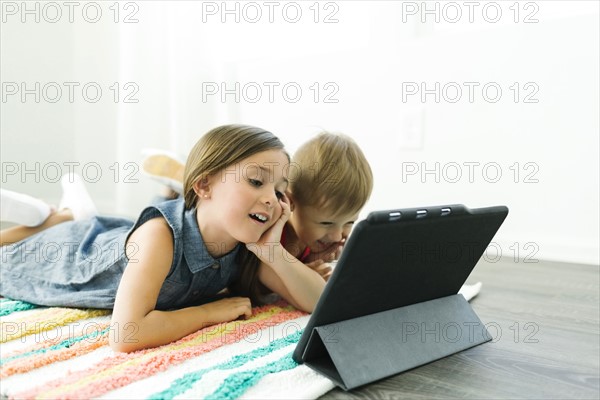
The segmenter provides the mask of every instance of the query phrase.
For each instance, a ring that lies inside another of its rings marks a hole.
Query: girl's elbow
[[[293,301],[288,301],[293,307],[299,310],[307,313],[311,313],[313,312],[316,305],[316,302],[296,302],[292,300]]]
[[[145,347],[143,344],[138,341],[132,341],[118,340],[118,338],[113,336],[114,337],[109,337],[109,344],[111,349],[115,352],[130,353],[141,349]]]
[[[310,304],[312,305],[307,305],[307,306],[302,308],[302,309],[304,312],[312,314],[315,308],[316,304]]]
[[[112,327],[109,331],[108,341],[111,349],[116,352],[121,352],[128,353],[148,347],[148,344],[144,343],[139,334],[139,330],[134,328],[133,333],[131,327],[136,327],[140,324],[130,322],[124,325],[124,328],[119,329],[122,325],[118,322],[113,321]]]
[[[109,343],[111,348],[114,352],[118,352],[127,353],[135,351],[135,350],[128,345],[118,341],[112,341],[112,339]]]

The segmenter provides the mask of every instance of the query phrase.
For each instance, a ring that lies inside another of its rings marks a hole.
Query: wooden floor
[[[488,329],[493,341],[415,369],[348,392],[337,388],[324,395],[322,399],[386,398],[426,399],[436,398],[501,399],[599,399],[600,334],[599,329],[600,278],[598,266],[566,264],[546,262],[530,263],[516,263],[511,259],[504,259],[494,264],[480,261],[466,283],[483,282],[482,292],[470,303]]]

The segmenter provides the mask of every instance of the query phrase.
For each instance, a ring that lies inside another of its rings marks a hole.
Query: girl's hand
[[[265,234],[270,234],[271,236],[270,238],[278,242],[281,240],[281,236],[284,228],[291,215],[291,210],[288,197],[283,193],[282,196],[279,200],[279,205],[281,208],[281,213],[279,217],[274,224]]]
[[[328,280],[333,272],[333,269],[330,264],[327,263],[322,260],[317,260],[306,264],[307,266],[319,274],[325,281],[329,281]]]
[[[201,306],[206,313],[207,326],[220,323],[233,321],[241,316],[250,317],[252,314],[250,299],[245,297],[230,297],[232,298],[227,298],[208,303]]]
[[[265,231],[259,240],[255,243],[249,243],[245,246],[256,255],[262,261],[266,263],[273,262],[274,252],[277,251],[279,252],[278,256],[283,254],[284,249],[280,242],[283,229],[291,214],[288,198],[284,195],[279,200],[282,211],[279,217],[271,227]]]

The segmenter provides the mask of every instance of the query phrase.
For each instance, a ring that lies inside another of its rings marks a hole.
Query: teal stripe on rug
[[[209,400],[234,399],[239,397],[250,388],[256,384],[261,378],[268,374],[280,372],[295,368],[299,365],[292,359],[292,353],[288,353],[287,355],[277,360],[257,369],[239,372],[225,379],[222,385],[213,393],[205,398]]]
[[[12,313],[20,311],[24,311],[36,308],[40,307],[39,306],[21,301],[4,298],[0,300],[0,317],[8,315]]]
[[[215,370],[223,370],[236,368],[256,359],[267,355],[277,350],[298,342],[302,333],[302,329],[283,338],[272,341],[267,345],[251,351],[233,357],[228,361],[222,363],[215,366],[188,373],[173,381],[168,388],[160,392],[154,394],[149,397],[151,400],[166,399],[171,399],[187,391],[208,372]],[[294,361],[294,366],[298,366]]]
[[[109,331],[110,328],[107,328],[101,331],[95,331],[89,334],[71,338],[65,340],[52,346],[46,348],[42,348],[0,359],[0,366],[8,362],[18,359],[41,354],[51,351],[54,351],[69,347],[75,344],[84,340],[90,339],[94,339],[99,336]]]

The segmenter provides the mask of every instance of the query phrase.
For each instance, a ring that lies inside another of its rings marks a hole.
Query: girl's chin
[[[262,235],[260,234],[245,233],[247,234],[242,234],[237,237],[236,239],[240,242],[245,244],[254,243],[258,242]]]

